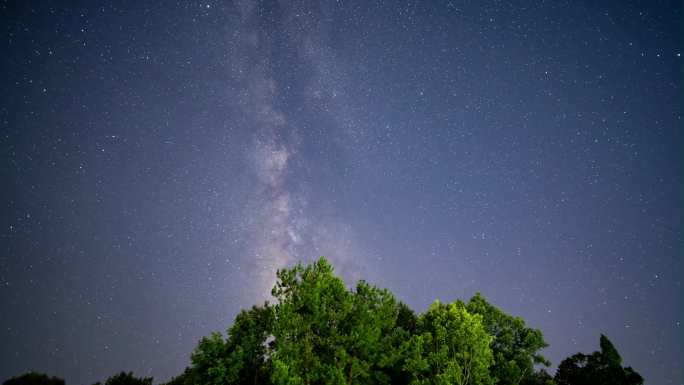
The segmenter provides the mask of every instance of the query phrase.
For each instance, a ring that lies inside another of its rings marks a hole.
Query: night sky
[[[278,268],[326,255],[349,285],[362,278],[388,289],[415,309],[423,312],[433,300],[468,299],[476,292],[543,331],[550,346],[544,352],[554,365],[573,353],[596,351],[600,333],[607,333],[625,359],[652,384],[682,384],[682,150],[682,3],[661,1],[494,1],[360,1],[324,2],[132,2],[118,6],[90,1],[68,6],[57,1],[3,1],[0,5],[0,136],[2,187],[0,230],[0,381],[32,369],[66,378],[68,384],[89,384],[125,369],[163,381],[183,371],[200,336],[228,327],[238,310],[266,300]]]

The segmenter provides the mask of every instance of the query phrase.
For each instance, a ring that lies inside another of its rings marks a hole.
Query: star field
[[[681,2],[475,2],[335,1],[135,2],[125,7],[91,1],[68,5],[57,1],[0,3],[0,142],[3,156],[0,233],[0,381],[31,369],[64,377],[68,383],[91,384],[124,369],[162,381],[182,372],[198,339],[212,331],[225,330],[239,309],[267,300],[278,268],[326,255],[349,284],[361,278],[389,289],[415,309],[424,310],[435,299],[466,299],[478,291],[498,306],[542,330],[550,346],[543,353],[556,365],[571,353],[594,351],[600,333],[608,335],[624,357],[651,384],[682,384],[682,77]]]

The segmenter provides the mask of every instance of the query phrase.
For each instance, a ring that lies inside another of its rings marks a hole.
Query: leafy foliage
[[[306,268],[299,265],[290,270],[281,270],[278,274],[279,281],[272,293],[278,301],[275,313],[273,356],[273,381],[277,384],[350,384],[354,383],[383,384],[390,383],[391,377],[390,371],[399,358],[392,350],[396,337],[394,331],[398,310],[397,303],[388,291],[376,288],[362,281],[353,292],[347,290],[342,280],[334,275],[331,267],[324,258]]]
[[[467,308],[470,313],[481,315],[483,324],[488,334],[493,337],[491,346],[494,357],[494,363],[491,369],[492,375],[497,378],[497,383],[504,385],[516,385],[522,382],[531,382],[535,376],[534,369],[535,364],[549,365],[548,361],[538,352],[548,346],[540,330],[526,327],[524,320],[518,317],[510,316],[486,301],[478,292],[468,303]]]
[[[183,373],[173,378],[169,381],[164,384],[167,385],[193,385],[201,382],[196,378],[197,374],[192,370],[187,367]]]
[[[425,313],[418,315],[405,304],[397,301],[390,292],[360,281],[353,290],[347,288],[326,259],[322,258],[313,264],[277,271],[278,281],[272,292],[277,304],[254,308],[239,314],[226,339],[216,333],[202,339],[192,357],[192,366],[174,381],[174,385],[203,384],[275,384],[282,385],[345,384],[379,384],[536,385],[613,384],[613,382],[588,382],[587,378],[604,378],[594,370],[579,381],[560,382],[586,367],[613,367],[622,363],[617,350],[602,336],[601,360],[580,355],[565,361],[555,379],[543,369],[536,371],[536,367],[550,364],[540,352],[547,344],[540,330],[528,327],[521,318],[509,315],[490,303],[479,292],[465,304],[461,301],[450,303],[435,302]],[[628,367],[623,371],[628,384],[640,385],[641,377]]]
[[[273,308],[267,303],[262,307],[253,306],[249,311],[243,311],[237,316],[233,325],[228,332],[228,338],[224,339],[220,333],[213,333],[209,336],[202,339],[191,357],[192,365],[192,370],[187,370],[183,378],[175,381],[193,381],[205,384],[242,384],[265,383],[270,377],[270,362],[266,359],[267,347],[266,340],[271,334],[273,319]]]
[[[416,314],[408,305],[397,301],[390,292],[360,280],[352,290],[339,278],[324,257],[309,266],[298,265],[277,271],[278,280],[272,291],[276,304],[265,303],[240,312],[226,334],[214,333],[201,339],[191,355],[191,365],[165,385],[329,385],[369,384],[377,385],[643,385],[643,378],[630,367],[623,367],[619,353],[607,337],[601,335],[600,350],[589,355],[578,353],[564,360],[553,377],[543,369],[534,369],[550,365],[540,352],[547,345],[540,330],[528,327],[521,318],[509,315],[490,303],[479,292],[466,303],[459,300],[452,303],[435,302],[423,314]],[[65,385],[63,380],[32,372],[6,381],[2,385]],[[107,379],[105,385],[152,385],[152,378],[137,378],[131,373],[122,372]]]
[[[493,362],[492,352],[490,346],[492,339],[486,332],[482,324],[482,316],[475,314],[471,314],[467,311],[464,303],[460,301],[450,304],[443,304],[437,301],[418,319],[418,334],[413,337],[412,341],[413,345],[411,357],[406,362],[411,369],[413,379],[412,384],[426,384],[445,385],[449,384],[466,385],[478,385],[493,384],[493,379],[490,375],[489,368]]]

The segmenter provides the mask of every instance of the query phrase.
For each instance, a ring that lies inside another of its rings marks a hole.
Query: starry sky
[[[467,299],[476,292],[543,331],[550,346],[544,352],[554,365],[573,353],[597,350],[600,332],[609,335],[625,359],[652,384],[682,384],[682,108],[681,1],[339,1],[131,2],[127,3],[42,1],[3,1],[0,5],[0,141],[2,174],[0,236],[0,380],[32,369],[64,377],[69,384],[90,384],[123,369],[163,381],[183,371],[200,336],[227,328],[238,310],[266,300],[278,268],[326,255],[349,284],[362,278],[388,289],[415,309],[422,311],[434,300]]]

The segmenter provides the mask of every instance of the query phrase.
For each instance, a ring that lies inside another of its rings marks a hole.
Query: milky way
[[[255,4],[247,3],[240,6],[239,26],[234,37],[239,42],[236,50],[230,55],[249,58],[238,71],[238,82],[244,85],[245,99],[240,103],[248,120],[245,125],[255,132],[246,149],[246,161],[258,180],[242,215],[250,223],[245,227],[248,246],[243,256],[248,262],[249,274],[254,276],[255,291],[250,299],[267,298],[275,282],[275,271],[299,261],[309,261],[324,253],[351,282],[359,278],[359,266],[364,257],[356,247],[352,230],[346,224],[312,215],[307,205],[310,180],[294,177],[298,174],[307,173],[319,167],[314,159],[308,159],[300,154],[302,130],[292,123],[286,113],[275,105],[275,100],[283,91],[273,75],[274,35],[282,34],[295,55],[295,60],[310,74],[303,79],[307,99],[305,103],[317,102],[324,97],[330,98],[329,91],[321,87],[320,43],[316,41],[323,36],[316,22],[317,8],[284,5],[281,9],[281,20],[263,20]],[[327,130],[341,130],[337,124]],[[318,200],[325,200],[325,196],[318,195]],[[335,136],[335,132],[327,132],[328,136]]]

